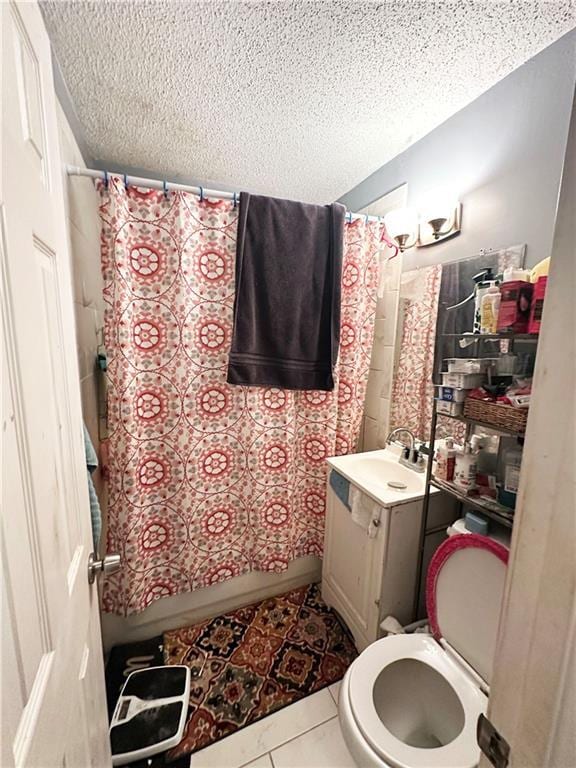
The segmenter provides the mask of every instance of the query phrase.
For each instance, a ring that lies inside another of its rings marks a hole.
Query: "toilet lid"
[[[491,678],[498,627],[503,596],[509,551],[501,544],[487,537],[475,534],[464,534],[450,537],[436,551],[428,568],[426,594],[427,610],[432,633],[437,640],[444,639],[488,684]]]

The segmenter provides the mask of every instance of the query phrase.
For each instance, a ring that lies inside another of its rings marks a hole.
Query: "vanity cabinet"
[[[348,508],[328,484],[326,522],[321,594],[326,603],[337,611],[352,632],[359,651],[383,635],[378,627],[384,618],[392,614],[403,626],[411,622],[417,569],[419,536],[422,517],[422,499],[391,505],[377,504],[380,520],[374,539],[369,537],[366,530],[354,522]],[[455,506],[441,493],[431,500],[430,519],[436,527],[442,529],[455,519]]]

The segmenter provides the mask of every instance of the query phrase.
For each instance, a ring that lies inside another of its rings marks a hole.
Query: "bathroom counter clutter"
[[[448,492],[461,502],[481,512],[485,516],[508,528],[512,528],[514,516],[514,511],[492,499],[487,499],[483,497],[468,495],[451,483],[444,481],[432,476],[430,482],[434,491],[441,490]]]
[[[532,392],[532,386],[546,285],[547,263],[541,263],[531,272],[523,268],[526,246],[511,249],[520,253],[517,266],[503,259],[496,270],[484,261],[472,279],[474,283],[473,292],[463,301],[468,286],[459,284],[460,276],[449,285],[444,281],[445,301],[439,308],[435,341],[432,379],[434,384],[429,443],[435,452],[427,467],[422,524],[419,543],[419,561],[417,583],[420,593],[415,596],[415,614],[423,616],[422,578],[425,571],[424,550],[432,548],[428,522],[433,494],[439,490],[450,496],[457,505],[462,517],[477,516],[486,534],[508,535],[514,524],[514,515],[520,482],[523,446]]]
[[[392,445],[385,449],[355,454],[350,454],[327,459],[328,465],[378,503],[385,507],[393,506],[414,501],[424,497],[426,488],[425,473],[418,473],[400,464],[399,460],[401,452],[400,446]],[[437,489],[433,489],[431,493],[437,493]]]

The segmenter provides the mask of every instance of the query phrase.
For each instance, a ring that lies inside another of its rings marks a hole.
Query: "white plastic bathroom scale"
[[[115,708],[110,725],[110,737],[113,765],[118,766],[147,758],[176,746],[182,738],[185,725],[189,701],[190,683],[190,669],[182,665],[169,665],[149,668],[132,672],[126,680]]]

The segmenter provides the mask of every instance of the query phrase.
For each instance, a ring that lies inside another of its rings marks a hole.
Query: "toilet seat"
[[[427,607],[433,636],[418,634],[387,637],[372,644],[352,663],[342,683],[339,715],[345,739],[358,764],[380,768],[476,768],[481,754],[476,739],[477,717],[486,711],[488,686],[491,678],[499,615],[504,589],[508,551],[501,545],[483,536],[468,534],[453,537],[442,544],[433,556],[427,575]]]
[[[478,763],[479,749],[476,743],[476,728],[478,716],[486,710],[487,697],[466,675],[450,657],[437,641],[426,635],[416,634],[390,637],[377,641],[367,648],[354,663],[350,669],[348,692],[350,706],[356,725],[370,746],[382,760],[395,768],[472,768]],[[366,695],[368,691],[373,691],[377,678],[393,663],[409,659],[419,661],[433,669],[447,681],[460,701],[464,715],[464,724],[459,734],[446,745],[431,750],[408,745],[392,734],[382,721],[377,711],[373,695]]]

